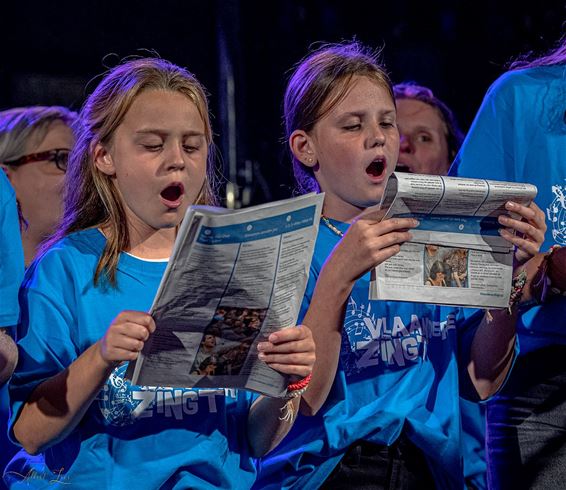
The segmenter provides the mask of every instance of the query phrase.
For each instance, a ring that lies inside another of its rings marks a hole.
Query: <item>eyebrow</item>
[[[135,132],[136,135],[147,135],[147,134],[160,136],[169,134],[170,132],[166,130],[162,129],[154,128],[148,128],[146,129],[142,129]],[[189,137],[194,136],[205,137],[204,132],[194,130],[190,130],[183,133],[183,135]]]
[[[340,120],[345,119],[349,117],[355,117],[362,118],[368,113],[365,111],[350,111],[352,112],[348,112],[344,113],[337,118]],[[392,110],[388,110],[380,111],[380,115],[385,116],[391,115],[395,115],[397,113],[396,112],[393,108]]]

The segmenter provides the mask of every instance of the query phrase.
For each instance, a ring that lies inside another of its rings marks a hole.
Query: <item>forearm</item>
[[[258,458],[263,456],[276,447],[287,434],[292,426],[298,410],[301,397],[297,397],[290,400],[261,396],[255,401],[250,410],[248,418],[248,440],[251,448],[252,456]],[[292,414],[288,415],[288,410],[292,410]]]
[[[3,328],[0,328],[0,386],[2,386],[11,376],[16,366],[18,357],[17,346],[11,337],[7,334]]]
[[[515,325],[517,318],[517,307],[514,307],[510,316],[507,309],[499,310],[493,310],[485,314],[472,342],[470,360],[468,367],[468,373],[481,399],[485,399],[494,394],[500,388],[508,373],[513,361],[515,345]]]
[[[100,356],[100,345],[98,341],[77,358],[68,368],[38,385],[24,405],[14,427],[15,436],[29,454],[33,454],[44,451],[49,446],[65,438],[77,425],[112,371],[112,367]]]
[[[339,278],[335,278],[331,269],[327,270],[323,267],[318,279],[309,308],[303,322],[311,329],[316,347],[316,360],[313,370],[309,388],[302,398],[301,407],[301,412],[306,415],[314,415],[321,407],[325,401],[332,386],[338,365],[345,309],[353,284],[342,283]]]

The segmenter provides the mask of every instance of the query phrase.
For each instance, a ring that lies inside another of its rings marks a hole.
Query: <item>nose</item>
[[[372,130],[370,135],[368,139],[369,146],[372,148],[378,146],[384,146],[386,141],[386,136],[383,130],[379,124],[376,124]]]
[[[181,170],[185,168],[185,153],[182,143],[172,142],[168,151],[165,156],[166,158],[166,168],[169,170]]]
[[[408,137],[404,135],[400,134],[400,152],[403,153],[410,153],[412,152],[412,148]]]

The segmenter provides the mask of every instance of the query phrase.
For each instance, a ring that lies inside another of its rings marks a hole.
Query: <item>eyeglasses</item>
[[[30,163],[45,161],[53,162],[59,170],[66,173],[70,150],[68,149],[54,149],[47,151],[25,155],[15,160],[2,162],[6,165],[15,167],[24,165]]]

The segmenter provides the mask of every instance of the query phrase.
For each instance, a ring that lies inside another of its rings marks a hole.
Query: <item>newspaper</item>
[[[400,253],[379,265],[374,271],[370,285],[370,299],[394,300],[477,307],[506,307],[509,301],[513,268],[514,246],[500,236],[497,216],[508,213],[504,207],[507,200],[527,205],[536,197],[537,188],[530,184],[416,174],[394,173],[389,180],[378,208],[385,219],[396,217],[413,217],[419,220],[419,226],[411,231],[414,239],[401,245]],[[368,209],[366,213],[372,213],[377,209]]]
[[[234,211],[203,206],[191,206],[187,212],[178,233],[173,252],[150,311],[157,328],[146,343],[137,361],[129,365],[126,375],[133,383],[148,386],[165,386],[211,388],[241,388],[273,396],[284,396],[288,379],[257,358],[257,343],[278,329],[295,326],[306,285],[322,207],[323,194],[309,194],[300,197]]]

